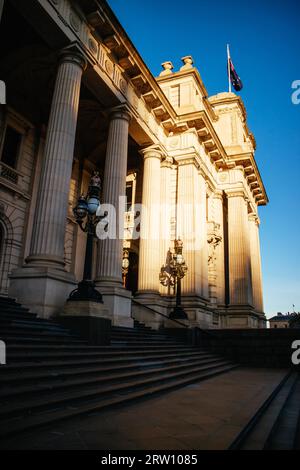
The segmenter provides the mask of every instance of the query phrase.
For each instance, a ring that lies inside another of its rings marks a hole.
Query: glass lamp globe
[[[87,203],[88,210],[90,214],[95,214],[97,211],[99,207],[100,203],[98,199],[94,197],[90,197]]]
[[[87,215],[87,213],[88,209],[87,204],[84,198],[80,198],[78,201],[78,203],[74,210],[74,213],[77,218],[82,219]]]
[[[177,254],[177,256],[176,260],[179,265],[182,265],[184,263],[184,259],[182,255],[181,254]]]

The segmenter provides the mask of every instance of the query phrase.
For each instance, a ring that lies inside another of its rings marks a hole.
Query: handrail
[[[155,313],[160,315],[165,318],[178,324],[186,328],[188,328],[188,326],[186,324],[182,323],[179,321],[175,319],[170,318],[166,315],[162,313],[157,311],[150,307],[139,302],[135,299],[132,299],[132,302],[136,303],[136,304],[141,306]]]

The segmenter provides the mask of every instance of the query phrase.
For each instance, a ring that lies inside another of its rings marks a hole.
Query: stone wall
[[[196,329],[194,331],[194,344],[200,345],[218,354],[227,356],[245,366],[262,367],[293,367],[291,357],[294,350],[291,347],[294,340],[300,340],[300,329],[274,330],[267,329],[243,330],[217,330],[211,331]],[[300,371],[300,365],[298,367]]]

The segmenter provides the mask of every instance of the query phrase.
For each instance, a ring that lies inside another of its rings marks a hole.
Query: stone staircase
[[[300,450],[300,374],[296,371],[290,371],[260,406],[249,422],[242,430],[230,447],[230,450]]]
[[[110,346],[92,346],[60,325],[57,321],[39,319],[12,299],[0,297],[0,339],[7,343],[7,365],[0,367],[0,438],[4,439],[25,431],[61,420],[144,398],[175,389],[199,381],[207,379],[235,368],[236,364],[196,347],[191,346],[162,332],[156,332],[137,323],[134,329],[112,327]]]

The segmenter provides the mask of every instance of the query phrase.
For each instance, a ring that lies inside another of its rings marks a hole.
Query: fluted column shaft
[[[259,218],[254,214],[250,216],[249,221],[250,246],[251,252],[251,269],[252,273],[253,295],[253,304],[257,312],[263,313],[263,298],[262,281],[261,258],[260,250],[259,229]]]
[[[252,290],[251,267],[250,244],[249,236],[248,215],[247,206],[244,193],[240,191],[238,192],[227,193],[228,201],[228,237],[229,259],[229,273],[230,295],[230,305],[252,305],[253,299]]]
[[[58,70],[48,126],[44,157],[42,167],[37,206],[35,213],[34,228],[32,237],[30,255],[26,261],[31,264],[64,269],[64,245],[68,198],[73,159],[81,83],[82,74],[86,63],[83,57],[75,52],[68,51],[62,55]]]
[[[178,170],[177,219],[177,238],[180,238],[183,242],[183,254],[188,268],[188,272],[181,282],[181,286],[182,294],[190,294],[195,293],[195,287],[196,283],[195,274],[195,249],[196,237],[194,219],[194,213],[195,209],[194,200],[194,193],[198,175],[197,170],[194,164],[183,162],[179,162]]]
[[[113,228],[114,215],[107,214],[110,226],[110,230],[114,228],[114,234],[108,238],[99,241],[99,251],[97,271],[97,281],[108,285],[117,287],[122,285],[122,258],[124,231],[125,198],[126,192],[126,183],[128,152],[128,136],[130,115],[126,107],[121,107],[113,110],[111,114],[106,155],[102,204],[110,204],[115,210],[115,224]]]
[[[207,238],[206,211],[206,183],[203,175],[199,173],[193,162],[187,162],[183,161],[179,162],[178,173],[178,197],[177,220],[177,236],[181,238],[183,242],[184,256],[188,268],[188,272],[182,282],[182,294],[196,294],[203,297],[208,297],[208,261]]]
[[[160,192],[161,188],[160,173],[161,151],[150,148],[143,151],[144,161],[143,191],[142,196],[141,230],[140,235],[139,266],[139,272],[138,289],[139,293],[146,292],[159,292],[159,273],[161,264],[159,244],[160,240]]]
[[[172,202],[171,184],[172,178],[172,169],[173,157],[166,157],[161,166],[161,190],[160,197],[161,201],[160,224],[160,266],[167,262],[167,255],[169,250],[172,246],[171,239],[171,224]],[[166,293],[168,292],[167,288],[160,285],[160,293]]]

